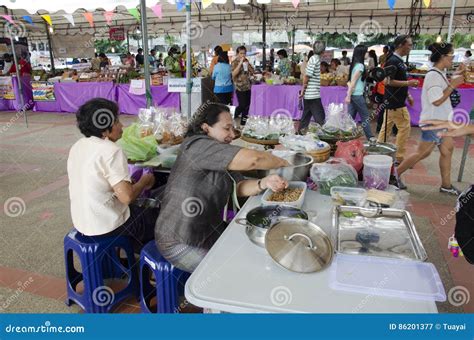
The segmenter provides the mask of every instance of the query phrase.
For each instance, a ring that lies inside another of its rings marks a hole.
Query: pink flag
[[[12,19],[11,15],[1,15],[3,18],[12,24],[15,24],[13,19]]]
[[[300,2],[300,0],[292,0],[292,3],[295,9],[297,8]]]
[[[161,4],[157,4],[157,5],[151,7],[151,8],[153,12],[158,18],[162,19],[162,8]]]
[[[113,15],[114,17],[114,12],[112,11],[105,11],[104,14],[105,19],[108,25],[110,25],[112,21]]]

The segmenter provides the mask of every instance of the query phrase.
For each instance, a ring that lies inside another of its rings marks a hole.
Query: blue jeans
[[[367,139],[374,137],[371,130],[369,113],[365,99],[363,95],[358,96],[356,95],[351,96],[351,101],[348,107],[348,111],[352,118],[355,119],[358,112],[361,118],[361,122],[365,135]]]

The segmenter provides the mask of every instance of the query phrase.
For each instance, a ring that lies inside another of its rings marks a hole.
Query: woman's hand
[[[350,104],[351,100],[351,96],[349,95],[347,95],[345,99],[345,103]]]
[[[143,175],[140,180],[143,180],[144,185],[144,189],[147,190],[152,188],[155,182],[155,178],[153,174],[149,173],[147,173]]]
[[[261,180],[261,187],[264,189],[270,188],[272,191],[277,192],[281,191],[287,188],[288,186],[288,181],[284,178],[280,177],[279,175],[273,174],[266,177]]]
[[[458,75],[457,77],[452,78],[450,82],[450,86],[453,88],[457,88],[458,87],[464,83],[464,77],[462,75]]]

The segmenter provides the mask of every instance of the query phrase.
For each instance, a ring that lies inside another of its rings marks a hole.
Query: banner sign
[[[109,31],[109,39],[112,40],[117,41],[121,41],[125,40],[125,31],[123,27],[111,27]]]
[[[175,92],[186,93],[186,78],[169,78],[168,81],[168,92]],[[200,93],[201,91],[201,78],[192,78],[193,85],[192,86],[192,93]]]
[[[13,90],[12,79],[11,77],[0,77],[0,99],[14,100],[15,99],[15,95]]]
[[[52,82],[48,82],[37,81],[30,83],[32,84],[33,98],[34,101],[54,101],[56,100],[54,90],[54,83]]]

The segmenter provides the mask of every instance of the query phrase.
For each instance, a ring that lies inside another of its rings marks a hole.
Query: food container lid
[[[285,268],[291,271],[303,273],[308,273],[320,271],[327,267],[331,262],[333,255],[333,247],[329,238],[323,230],[313,223],[305,220],[289,218],[291,219],[285,219],[273,225],[267,232],[265,236],[265,247],[273,260]]]
[[[392,155],[397,151],[397,147],[393,144],[389,143],[378,143],[376,139],[377,138],[372,137],[369,141],[364,143],[364,147],[366,152],[369,154],[388,155]]]

